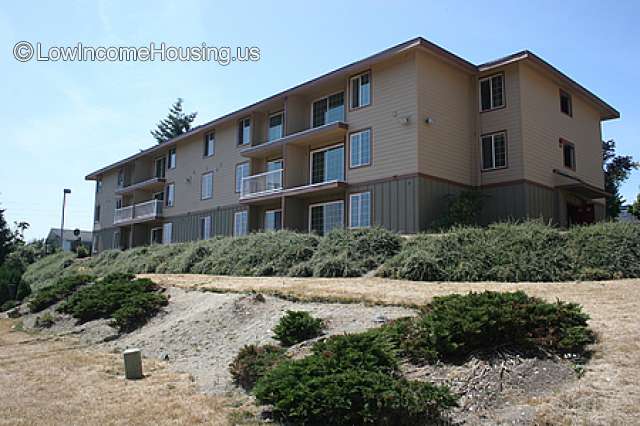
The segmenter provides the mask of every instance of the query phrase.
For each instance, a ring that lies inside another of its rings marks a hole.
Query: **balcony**
[[[241,201],[271,196],[279,194],[283,189],[283,170],[279,169],[246,177],[242,179],[241,195],[240,196]]]
[[[251,158],[262,158],[269,155],[280,153],[284,145],[291,145],[312,147],[312,145],[334,140],[343,140],[348,129],[348,125],[341,121],[337,121],[317,127],[308,129],[267,142],[245,148],[241,151],[241,155]]]
[[[166,179],[163,177],[153,177],[135,183],[116,188],[115,193],[121,195],[133,192],[137,190],[163,190]]]
[[[121,208],[115,210],[114,219],[114,225],[121,225],[138,223],[147,221],[156,220],[162,217],[162,200],[152,200],[149,201]]]

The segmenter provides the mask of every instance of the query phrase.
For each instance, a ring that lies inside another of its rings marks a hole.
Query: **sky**
[[[622,112],[620,119],[603,123],[603,138],[616,140],[618,152],[640,158],[640,93],[638,80],[640,65],[640,1],[498,1],[466,2],[444,1],[327,1],[312,3],[299,1],[261,2],[181,1],[105,1],[3,2],[0,8],[0,131],[0,205],[10,223],[24,220],[32,224],[25,236],[29,239],[45,237],[50,228],[60,226],[63,187],[72,191],[67,200],[65,228],[92,229],[94,182],[84,181],[84,175],[154,144],[150,131],[177,98],[182,96],[186,112],[197,111],[197,125],[419,35],[474,63],[482,63],[524,49],[533,51]],[[86,46],[146,46],[163,43],[178,47],[201,46],[259,47],[261,60],[223,65],[213,62],[111,62],[17,61],[13,56],[14,45],[19,42],[41,43],[44,54],[49,48],[74,46],[79,42]],[[622,195],[630,202],[640,191],[640,171],[636,171],[622,189]]]

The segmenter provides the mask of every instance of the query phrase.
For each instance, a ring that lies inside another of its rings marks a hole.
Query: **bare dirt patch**
[[[242,416],[243,411],[256,410],[246,403],[246,398],[226,396],[210,396],[199,393],[189,374],[179,374],[168,369],[166,363],[148,359],[144,361],[145,379],[137,381],[125,381],[121,357],[82,346],[76,339],[52,337],[40,334],[30,334],[10,330],[14,321],[0,320],[0,397],[3,409],[0,424],[23,425],[43,424],[54,425],[86,424],[91,425],[161,425],[204,424],[225,425],[229,423],[229,416]]]
[[[533,424],[593,424],[600,425],[640,423],[640,325],[640,279],[614,281],[557,283],[423,283],[375,278],[331,279],[221,277],[202,275],[167,275],[149,274],[144,275],[163,285],[223,292],[249,292],[254,291],[301,300],[325,300],[413,306],[428,303],[434,296],[483,290],[506,291],[523,290],[529,294],[552,301],[557,299],[580,303],[591,317],[590,325],[598,335],[598,342],[594,347],[594,356],[588,364],[581,379],[563,384],[550,393],[512,402],[511,406],[526,414]],[[510,414],[506,413],[502,420],[510,424]]]

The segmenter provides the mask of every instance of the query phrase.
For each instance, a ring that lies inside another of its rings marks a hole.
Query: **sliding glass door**
[[[344,145],[337,146],[326,148],[312,152],[311,156],[310,175],[311,183],[313,184],[332,181],[344,181]]]

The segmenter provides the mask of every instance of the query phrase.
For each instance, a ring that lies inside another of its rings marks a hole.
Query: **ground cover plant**
[[[265,345],[261,346],[253,345],[248,345],[243,347],[230,365],[229,368],[234,384],[238,385],[246,390],[251,390],[258,379],[264,376],[269,371],[282,362],[287,359],[284,348],[274,345]]]
[[[69,314],[78,319],[80,323],[102,318],[112,318],[114,326],[122,332],[128,332],[142,325],[168,303],[168,299],[163,293],[161,288],[148,279],[136,279],[131,275],[119,273],[109,275],[92,285],[82,288],[76,292],[64,303],[58,307],[58,311]]]
[[[79,274],[80,275],[71,275],[58,279],[55,283],[40,289],[29,299],[28,305],[29,309],[32,313],[39,312],[51,306],[72,295],[77,288],[92,282],[96,279],[92,276]]]
[[[280,342],[284,346],[291,346],[306,340],[312,339],[321,335],[324,328],[324,320],[315,318],[307,312],[303,311],[287,311],[283,317],[279,321],[274,330],[274,338]]]

